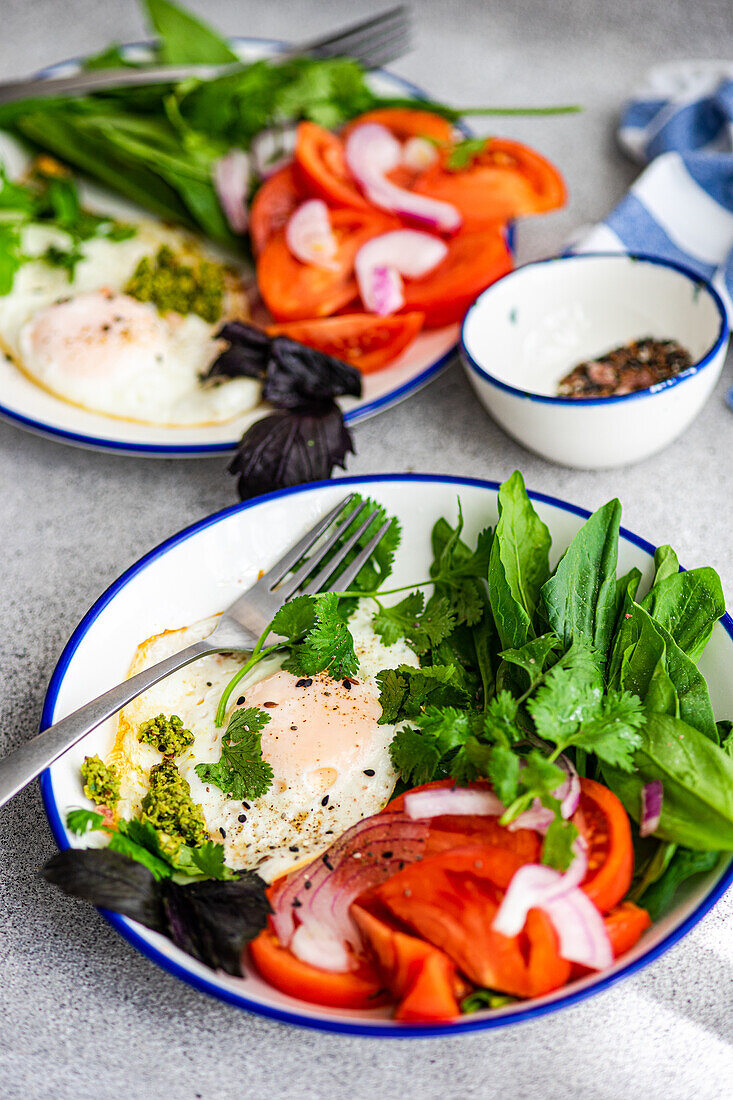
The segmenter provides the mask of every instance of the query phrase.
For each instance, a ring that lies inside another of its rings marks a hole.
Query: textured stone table
[[[372,1097],[608,1098],[710,1099],[732,1095],[731,998],[733,897],[724,898],[678,947],[622,985],[562,1013],[508,1030],[414,1043],[345,1038],[289,1028],[229,1008],[172,979],[133,951],[94,911],[61,898],[37,881],[36,869],[55,850],[36,784],[0,813],[0,1089],[1,1097],[112,1100],[127,1098]],[[521,257],[530,258],[555,251],[573,226],[599,218],[622,195],[634,172],[614,146],[613,123],[619,101],[651,62],[683,56],[714,57],[732,53],[730,0],[645,0],[568,0],[554,5],[528,0],[415,0],[418,45],[395,69],[453,103],[579,101],[587,108],[581,117],[518,121],[510,133],[535,143],[565,170],[572,199],[566,211],[520,228]],[[236,500],[222,461],[159,462],[109,457],[57,445],[0,423],[1,570],[0,747],[4,752],[35,731],[48,678],[69,634],[95,597],[133,560],[179,528]],[[507,439],[478,406],[457,364],[408,402],[357,429],[351,473],[415,470],[501,478],[520,465],[530,486],[594,508],[616,493],[623,499],[625,524],[653,542],[673,541],[684,564],[713,563],[733,595],[732,487],[733,415],[724,405],[724,390],[733,383],[730,367],[697,422],[665,453],[629,470],[581,474],[549,465]],[[3,0],[0,42],[0,78],[19,75],[62,58],[144,36],[133,0]],[[266,5],[252,0],[198,0],[197,7],[230,33],[298,38],[346,21],[365,11],[342,0],[284,0]]]

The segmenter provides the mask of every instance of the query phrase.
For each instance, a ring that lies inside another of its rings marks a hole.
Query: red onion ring
[[[639,832],[642,837],[652,835],[659,826],[661,816],[663,800],[663,783],[659,780],[653,780],[643,785],[641,791],[641,815]]]
[[[286,243],[291,253],[301,262],[328,269],[333,267],[338,245],[330,223],[329,211],[326,203],[319,199],[312,199],[301,204],[293,213],[287,223],[285,234]]]
[[[402,160],[402,146],[386,127],[376,123],[366,123],[354,128],[346,139],[345,154],[347,166],[369,200],[375,205],[405,217],[417,219],[426,227],[442,232],[456,233],[462,224],[462,217],[456,206],[411,192],[399,187],[387,179],[387,173],[399,166]]]
[[[296,143],[297,125],[292,125],[269,128],[259,132],[252,141],[250,150],[255,171],[262,179],[266,179],[284,166],[292,161]]]
[[[217,196],[230,228],[235,234],[242,234],[246,232],[248,224],[247,198],[250,181],[250,163],[248,155],[240,148],[232,148],[213,165],[213,180]]]
[[[445,788],[429,789],[406,794],[404,800],[404,809],[408,817],[414,820],[427,819],[438,816],[455,815],[468,815],[499,816],[504,812],[505,806],[492,791],[468,788]]]
[[[447,253],[447,245],[437,237],[415,230],[403,229],[389,232],[373,238],[365,243],[356,255],[355,270],[361,298],[366,309],[381,316],[396,312],[405,304],[400,275],[417,279],[432,270],[444,259]]]

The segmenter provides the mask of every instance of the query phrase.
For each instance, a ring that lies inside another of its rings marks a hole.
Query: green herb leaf
[[[308,633],[313,630],[316,624],[316,618],[315,597],[302,595],[295,597],[284,604],[278,611],[272,621],[270,629],[273,634],[283,637],[291,644],[300,643]]]
[[[103,815],[96,812],[82,809],[68,811],[66,819],[66,825],[68,829],[76,835],[83,835],[87,832],[103,829],[105,823],[105,819]]]
[[[222,754],[218,763],[200,763],[194,768],[202,782],[214,784],[229,797],[239,800],[253,800],[265,794],[271,785],[274,776],[271,765],[262,758],[261,731],[270,720],[270,715],[255,706],[235,711],[222,738]]]
[[[490,528],[479,532],[476,548],[473,552],[461,538],[464,524],[461,504],[459,499],[457,525],[453,527],[444,519],[437,520],[432,533],[432,544],[434,559],[430,569],[430,575],[434,582],[436,598],[446,598],[456,618],[456,623],[473,626],[479,623],[483,616],[486,604],[486,578],[491,542],[493,534]]]
[[[720,579],[715,570],[708,567],[681,572],[674,572],[656,581],[641,605],[660,626],[671,635],[676,645],[696,663],[699,659],[710,638],[714,624],[725,612],[725,602]]]
[[[584,641],[595,649],[604,665],[616,619],[616,575],[621,505],[615,498],[597,510],[586,522],[573,539],[561,559],[553,575],[542,587],[542,598],[551,629],[569,646],[574,640]]]
[[[356,675],[360,666],[355,654],[353,638],[339,611],[339,596],[335,593],[326,593],[315,597],[315,625],[305,637],[303,642],[293,648],[290,658],[283,664],[285,668],[297,675],[313,676],[326,670],[334,680]]]
[[[400,774],[404,782],[411,786],[421,785],[435,778],[441,759],[441,753],[433,737],[423,735],[422,731],[406,726],[397,730],[390,746],[390,756],[394,767]]]
[[[411,593],[396,605],[385,607],[380,604],[379,608],[372,621],[375,632],[381,636],[386,645],[391,645],[404,637],[418,655],[423,655],[450,635],[455,627],[456,620],[446,598],[439,598],[431,601],[426,610],[424,606],[424,596],[420,591],[416,591]]]
[[[485,150],[490,138],[469,138],[455,144],[451,150],[446,161],[446,167],[449,171],[456,172],[470,166]]]
[[[541,589],[549,577],[549,553],[551,539],[548,528],[539,518],[527,494],[521,473],[516,470],[500,488],[498,496],[499,519],[492,544],[488,572],[489,601],[502,648],[515,649],[522,647],[534,635],[532,620]]]
[[[227,866],[224,860],[224,849],[223,845],[213,841],[207,841],[199,847],[190,849],[192,862],[195,866],[205,877],[220,880],[231,880],[239,877],[239,873]]]
[[[677,848],[668,866],[662,875],[643,892],[638,903],[647,910],[652,921],[658,920],[671,906],[678,888],[682,883],[695,876],[714,869],[720,858],[720,853],[716,851],[694,851],[684,848]]]
[[[460,1002],[461,1013],[466,1014],[471,1014],[486,1009],[497,1009],[516,1002],[516,998],[490,989],[476,989]]]
[[[144,0],[152,27],[160,37],[159,54],[161,62],[165,64],[229,63],[239,61],[238,57],[222,37],[206,24],[168,0]]]

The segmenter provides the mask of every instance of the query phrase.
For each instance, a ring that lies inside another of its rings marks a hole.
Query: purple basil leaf
[[[241,976],[241,955],[244,947],[264,929],[271,909],[265,891],[266,883],[254,872],[243,872],[238,879],[225,881],[209,880],[181,886],[167,880],[159,886],[168,919],[169,928],[168,935],[177,946],[213,969],[221,969],[236,976]]]
[[[272,340],[271,351],[263,393],[263,399],[280,408],[296,408],[306,402],[319,401],[344,395],[361,396],[361,375],[355,368],[331,356],[284,337],[277,337]]]
[[[267,365],[267,361],[262,362],[258,354],[238,345],[232,344],[223,351],[214,361],[202,377],[202,381],[217,377],[224,377],[228,378],[245,377],[264,379]]]
[[[231,473],[238,475],[238,492],[243,500],[271,491],[330,477],[334,466],[344,467],[347,454],[354,451],[351,437],[344,423],[342,413],[334,401],[324,401],[299,410],[279,411],[257,421],[244,435],[229,469]]]
[[[81,898],[101,907],[113,910],[139,922],[156,931],[167,933],[167,921],[154,876],[146,867],[126,856],[108,849],[69,849],[58,853],[46,862],[41,871],[42,876],[70,896]]]
[[[245,322],[235,320],[224,323],[216,335],[216,339],[222,339],[228,342],[248,349],[253,352],[259,351],[265,359],[269,353],[271,338],[263,330]]]

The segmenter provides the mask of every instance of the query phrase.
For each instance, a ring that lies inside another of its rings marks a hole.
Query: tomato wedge
[[[487,815],[442,815],[430,819],[430,829],[425,848],[426,856],[468,845],[481,843],[506,849],[514,854],[524,863],[539,862],[542,842],[540,834],[533,830],[523,829],[511,830],[499,824],[498,818]],[[405,795],[424,790],[452,787],[456,784],[450,779],[429,782],[405,793],[392,800],[385,809],[391,812],[403,811]],[[490,785],[487,781],[480,780],[467,785],[473,789],[488,789]]]
[[[620,800],[606,786],[584,777],[581,781],[581,794],[579,807],[574,820],[588,844],[588,871],[581,888],[602,913],[608,913],[624,896],[630,887],[633,874],[633,848],[629,818]]]
[[[346,314],[319,320],[309,320],[270,326],[267,331],[272,336],[283,335],[351,364],[365,374],[379,370],[396,359],[415,338],[423,325],[424,314],[417,312],[390,317],[379,317],[372,314]]]
[[[251,959],[260,975],[273,986],[287,995],[316,1004],[345,1008],[368,1008],[387,1003],[391,998],[385,993],[383,982],[370,962],[364,960],[357,970],[341,973],[335,973],[322,970],[300,960],[287,949],[281,945],[273,931],[268,928],[259,934],[249,945]]]
[[[332,205],[352,207],[359,209],[371,209],[370,205],[359,190],[346,164],[343,143],[339,137],[314,123],[306,121],[298,124],[295,153],[295,170],[297,180],[310,196],[320,198]]]
[[[530,910],[524,929],[518,936],[508,937],[492,930],[492,922],[511,879],[522,863],[518,856],[507,850],[487,845],[473,845],[432,856],[408,866],[373,891],[373,897],[414,932],[446,953],[461,971],[475,984],[522,997],[540,996],[565,984],[570,974],[570,964],[559,957],[557,936],[547,916],[539,909]]]
[[[250,210],[249,230],[253,251],[256,256],[262,251],[270,237],[278,231],[284,229],[291,215],[305,198],[298,186],[292,165],[287,165],[276,172],[262,184],[256,194]]]
[[[398,140],[404,141],[412,137],[424,137],[437,142],[449,144],[453,139],[453,124],[441,116],[435,113],[413,108],[389,107],[371,110],[350,121],[342,131],[342,138],[346,138],[351,131],[361,125],[368,123],[380,124],[390,130]]]
[[[631,902],[622,903],[613,909],[605,916],[604,921],[614,954],[614,958],[618,958],[636,944],[645,930],[651,926],[651,919],[647,911]]]
[[[431,329],[461,321],[468,307],[480,292],[497,279],[512,270],[513,262],[500,225],[480,232],[467,233],[463,230],[447,242],[448,254],[442,262],[421,279],[404,281],[405,311],[419,310],[425,314],[425,326]]]
[[[549,211],[565,205],[566,197],[564,181],[555,167],[543,156],[521,143],[502,138],[490,138],[484,149],[463,168],[453,171],[446,168],[446,156],[419,176],[412,188],[417,192],[451,203],[459,209],[464,219],[464,228],[470,231],[495,222],[506,222],[516,217]]]
[[[331,226],[338,242],[338,248],[333,267],[325,268],[303,263],[294,257],[287,246],[284,231],[276,232],[268,241],[259,257],[257,268],[257,279],[261,295],[276,321],[290,321],[327,317],[356,298],[359,291],[353,274],[354,260],[357,252],[368,239],[389,231],[399,224],[391,217],[375,210],[335,209],[330,214]]]
[[[395,927],[394,923],[381,918],[362,905],[352,905],[350,911],[364,939],[375,957],[378,973],[398,1004],[394,1017],[399,1020],[419,1022],[438,1022],[452,1019],[460,1014],[457,996],[467,992],[467,988],[457,974],[455,966],[445,953],[430,944]]]

